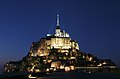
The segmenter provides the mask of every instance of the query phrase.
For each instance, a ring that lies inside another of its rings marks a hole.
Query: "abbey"
[[[60,29],[59,19],[59,15],[57,15],[57,25],[55,30],[55,34],[47,34],[46,38],[41,38],[39,42],[34,42],[32,45],[30,52],[30,56],[45,56],[49,55],[49,50],[54,49],[58,50],[56,51],[63,53],[67,53],[71,51],[69,51],[71,48],[72,51],[70,52],[77,52],[75,51],[79,50],[79,48],[78,43],[74,40],[71,39],[68,33],[63,30]],[[37,49],[34,48],[38,47],[37,48]]]

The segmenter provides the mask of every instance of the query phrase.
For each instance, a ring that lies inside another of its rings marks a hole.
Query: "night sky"
[[[13,0],[0,0],[0,65],[2,65],[7,62],[11,60],[19,60],[26,56],[30,48],[32,42],[39,41],[41,37],[45,37],[47,33],[53,33],[55,28],[56,28],[56,15],[59,14],[60,16],[60,28],[65,30],[69,33],[71,38],[76,40],[79,44],[81,50],[87,52],[87,53],[91,53],[99,58],[111,59],[112,60],[120,66],[120,14],[120,1],[118,0]]]

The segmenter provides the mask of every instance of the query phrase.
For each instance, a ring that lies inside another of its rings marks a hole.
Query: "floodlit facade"
[[[71,39],[68,33],[63,30],[60,29],[59,19],[59,15],[57,15],[57,26],[55,30],[55,33],[53,34],[47,34],[46,38],[39,39],[41,40],[37,42],[34,42],[31,47],[30,54],[30,56],[47,56],[49,53],[51,49],[57,49],[59,53],[60,52],[63,53],[67,52],[71,52],[69,51],[70,49],[74,51],[72,52],[77,52],[75,51],[80,49],[79,48],[78,43],[74,40]]]

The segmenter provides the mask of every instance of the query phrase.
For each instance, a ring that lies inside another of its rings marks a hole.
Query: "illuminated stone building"
[[[69,34],[66,31],[62,30],[61,31],[59,20],[59,15],[57,15],[57,23],[56,28],[54,34],[47,34],[45,38],[41,38],[38,42],[33,42],[27,55],[28,56],[23,57],[23,59],[17,62],[9,62],[5,64],[4,69],[7,72],[25,71],[32,72],[43,72],[48,71],[52,69],[54,70],[58,69],[65,69],[65,71],[70,71],[70,69],[72,70],[82,68],[101,68],[116,68],[116,66],[114,62],[113,62],[109,59],[99,59],[91,54],[90,53],[88,54],[84,52],[82,52],[79,48],[79,46],[76,40],[71,39]]]
[[[50,50],[53,49],[57,49],[57,52],[66,53],[71,52],[69,51],[71,48],[72,52],[77,52],[75,51],[79,50],[79,48],[78,43],[74,40],[71,39],[68,33],[63,30],[60,29],[59,19],[59,15],[57,15],[57,26],[55,30],[55,34],[47,34],[46,38],[39,39],[41,40],[37,42],[34,42],[31,47],[29,55],[32,56],[45,56],[49,55]]]

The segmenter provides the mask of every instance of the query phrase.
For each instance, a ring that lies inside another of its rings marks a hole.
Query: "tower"
[[[59,15],[57,15],[57,26],[55,32],[55,36],[60,36],[61,35],[60,28],[60,24]]]

